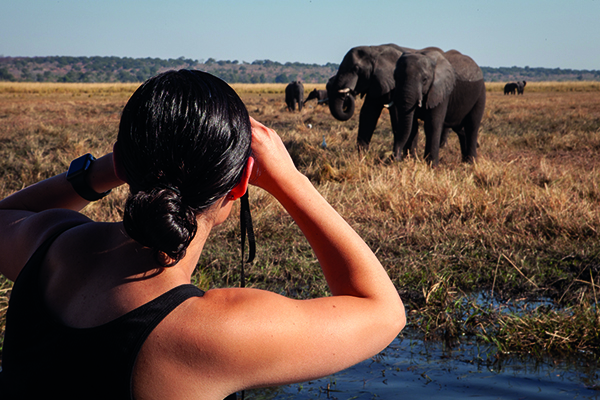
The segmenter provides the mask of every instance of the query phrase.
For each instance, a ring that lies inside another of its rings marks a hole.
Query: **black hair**
[[[220,79],[204,72],[193,70],[167,71],[149,79],[136,90],[124,108],[120,123],[117,142],[119,163],[124,171],[131,192],[126,202],[123,220],[127,234],[142,245],[153,249],[156,260],[164,266],[174,265],[185,256],[185,251],[195,235],[197,228],[196,216],[204,211],[229,192],[240,181],[251,150],[251,126],[247,111],[242,101],[232,88]],[[171,261],[166,263],[164,255],[168,256]]]

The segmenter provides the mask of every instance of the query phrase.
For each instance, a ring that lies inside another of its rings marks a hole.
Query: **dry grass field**
[[[527,83],[524,96],[504,96],[501,84],[489,84],[486,110],[480,134],[479,158],[474,165],[462,164],[455,134],[440,154],[440,166],[433,170],[418,158],[395,163],[390,157],[392,142],[388,112],[383,112],[368,153],[359,156],[355,148],[358,114],[345,123],[332,118],[327,107],[309,101],[301,112],[287,112],[283,93],[285,85],[233,85],[245,102],[251,115],[279,132],[298,167],[375,250],[406,302],[410,326],[423,332],[427,337],[454,340],[464,335],[475,335],[481,340],[495,343],[501,352],[535,351],[539,353],[583,351],[598,355],[600,344],[600,147],[600,83]],[[120,111],[137,85],[79,84],[24,84],[0,83],[0,196],[67,169],[69,161],[88,150],[97,155],[110,150],[117,133]],[[316,260],[291,219],[265,192],[255,188],[249,192],[257,241],[257,261],[246,267],[247,285],[305,298],[328,293]],[[205,249],[194,281],[203,288],[239,284],[239,225],[235,213],[213,236]],[[121,189],[83,211],[98,220],[118,220],[127,192]],[[5,311],[11,283],[0,278],[0,318]],[[540,307],[524,307],[539,299],[546,300]],[[315,87],[322,89],[324,85],[304,85],[307,94]]]

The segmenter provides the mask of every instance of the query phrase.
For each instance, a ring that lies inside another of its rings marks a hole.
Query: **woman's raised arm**
[[[285,207],[307,238],[320,263],[333,295],[348,295],[363,298],[381,299],[396,318],[403,317],[403,307],[397,291],[376,256],[359,236],[319,193],[304,175],[297,170],[277,133],[252,119],[253,129],[253,137],[252,148],[255,159],[255,166],[250,182],[268,191]]]
[[[78,221],[84,222],[90,220],[78,212],[89,203],[76,192],[71,184],[67,179],[65,172],[32,185],[14,193],[0,201],[0,254],[3,254],[3,261],[0,265],[0,272],[8,278],[14,280],[35,249],[55,230]],[[98,159],[92,164],[86,179],[92,190],[101,193],[107,191],[124,183],[115,175],[112,152]]]
[[[316,254],[333,296],[307,300],[293,300],[269,292],[233,289],[209,291],[205,295],[216,320],[236,322],[232,325],[227,322],[213,329],[230,333],[208,346],[224,350],[211,361],[216,370],[219,364],[228,372],[222,378],[233,383],[245,382],[249,386],[271,385],[308,380],[338,371],[361,361],[383,350],[397,335],[405,325],[405,314],[403,305],[396,289],[381,264],[368,246],[295,167],[279,136],[272,130],[252,119],[253,132],[252,151],[256,162],[249,182],[268,191],[283,205],[301,229]],[[229,390],[240,390],[238,386]]]

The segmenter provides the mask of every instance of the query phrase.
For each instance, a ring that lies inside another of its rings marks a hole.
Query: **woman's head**
[[[164,253],[175,263],[182,258],[197,229],[196,217],[232,190],[240,180],[250,154],[251,128],[248,113],[243,103],[234,90],[221,80],[201,71],[181,70],[166,72],[150,79],[137,89],[123,110],[115,149],[119,165],[132,190],[125,207],[124,224],[128,234],[142,245],[152,248],[159,260]]]

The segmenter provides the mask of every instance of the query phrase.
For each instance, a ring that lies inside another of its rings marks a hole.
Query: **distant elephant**
[[[526,84],[526,81],[519,81],[515,84],[517,84],[517,94],[523,95],[524,93],[524,88]]]
[[[334,118],[344,122],[353,116],[355,107],[355,97],[359,95],[366,97],[360,112],[357,143],[359,151],[368,149],[374,131],[384,106],[389,107],[391,111],[394,106],[392,102],[392,93],[395,87],[393,74],[397,61],[403,53],[416,51],[409,48],[401,47],[394,44],[386,44],[386,45],[354,47],[347,52],[340,65],[337,74],[330,79],[326,86],[328,94],[330,111]],[[392,131],[396,131],[396,125],[395,113],[390,112],[392,127]]]
[[[319,90],[315,88],[314,90],[309,93],[308,97],[304,100],[304,104],[310,100],[315,99],[317,99],[318,103],[317,104],[327,105],[328,103],[328,99],[327,90]]]
[[[295,81],[288,84],[285,89],[285,101],[287,105],[288,111],[296,111],[296,104],[300,112],[302,109],[304,97],[304,87],[301,81]]]
[[[478,132],[486,103],[486,90],[481,69],[471,58],[455,50],[444,52],[431,49],[403,54],[398,60],[394,75],[395,80],[394,103],[398,128],[394,136],[394,156],[399,159],[409,152],[414,152],[418,131],[418,119],[423,120],[426,142],[424,158],[435,167],[439,162],[439,150],[442,136],[451,128],[458,134],[463,161],[472,162],[477,158]]]
[[[510,82],[512,83],[507,83],[504,88],[504,95],[512,94],[515,95],[518,89],[518,84],[514,82]]]

